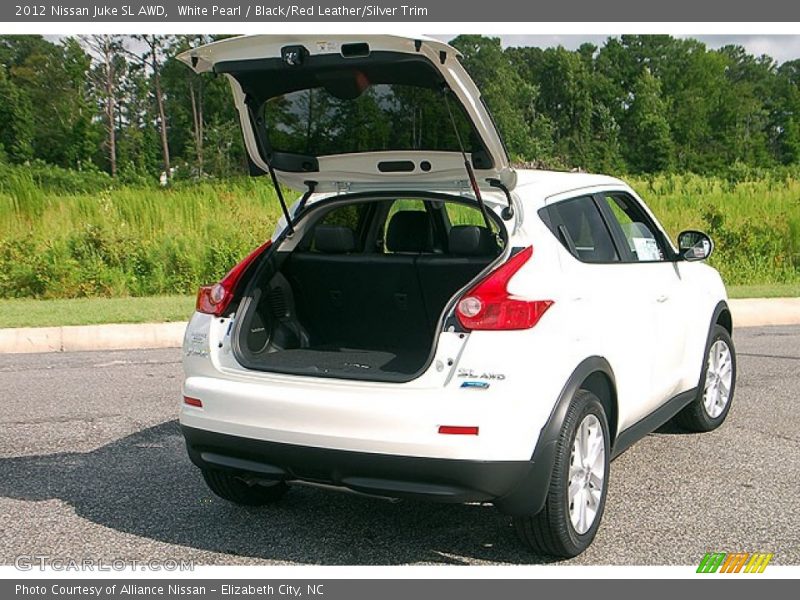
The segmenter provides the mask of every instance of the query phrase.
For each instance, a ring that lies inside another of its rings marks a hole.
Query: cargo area
[[[505,244],[500,221],[487,227],[482,214],[473,206],[421,199],[395,199],[340,206],[324,212],[302,233],[302,238],[291,252],[276,252],[270,272],[252,286],[247,303],[243,303],[236,347],[239,360],[250,369],[305,375],[381,381],[409,381],[426,366],[443,323],[442,314],[452,297],[495,261]]]

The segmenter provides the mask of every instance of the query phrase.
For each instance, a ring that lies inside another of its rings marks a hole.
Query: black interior
[[[280,270],[260,292],[258,307],[250,321],[242,324],[252,364],[264,370],[375,380],[407,380],[424,366],[428,359],[441,314],[451,297],[492,262],[500,251],[496,234],[483,227],[470,225],[450,226],[444,244],[447,250],[434,252],[434,229],[428,214],[421,211],[400,211],[393,215],[386,228],[385,252],[356,252],[358,234],[348,227],[340,225],[317,225],[312,232],[313,241],[302,244],[283,261]]]

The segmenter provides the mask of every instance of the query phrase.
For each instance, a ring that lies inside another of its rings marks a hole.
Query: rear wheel
[[[250,484],[238,477],[224,471],[208,469],[203,469],[202,473],[208,487],[218,496],[233,503],[249,506],[260,506],[278,501],[287,493],[288,487],[286,483],[280,482],[267,486],[256,484]]]
[[[678,425],[690,431],[703,432],[714,430],[724,422],[731,408],[736,378],[736,360],[734,347],[729,332],[719,325],[715,325],[707,347],[697,397],[676,416],[675,420]]]
[[[571,402],[556,448],[556,457],[544,509],[536,515],[514,517],[513,522],[519,538],[532,550],[540,554],[564,557],[574,557],[584,551],[591,543],[599,526],[605,505],[609,467],[609,429],[604,409],[597,396],[586,390],[579,390]]]

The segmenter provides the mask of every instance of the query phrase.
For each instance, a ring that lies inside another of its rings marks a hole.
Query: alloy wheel
[[[592,527],[598,512],[604,490],[605,466],[605,443],[603,431],[600,421],[594,414],[587,414],[577,428],[571,451],[568,490],[569,513],[572,525],[577,534],[583,535]]]
[[[732,382],[733,368],[731,351],[726,342],[722,340],[716,340],[709,349],[703,396],[703,403],[705,410],[709,417],[716,418],[723,412],[730,398],[730,393]]]

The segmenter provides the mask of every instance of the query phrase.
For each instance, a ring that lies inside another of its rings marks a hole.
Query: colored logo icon
[[[772,553],[721,553],[706,553],[695,572],[699,573],[763,573],[773,556]]]

